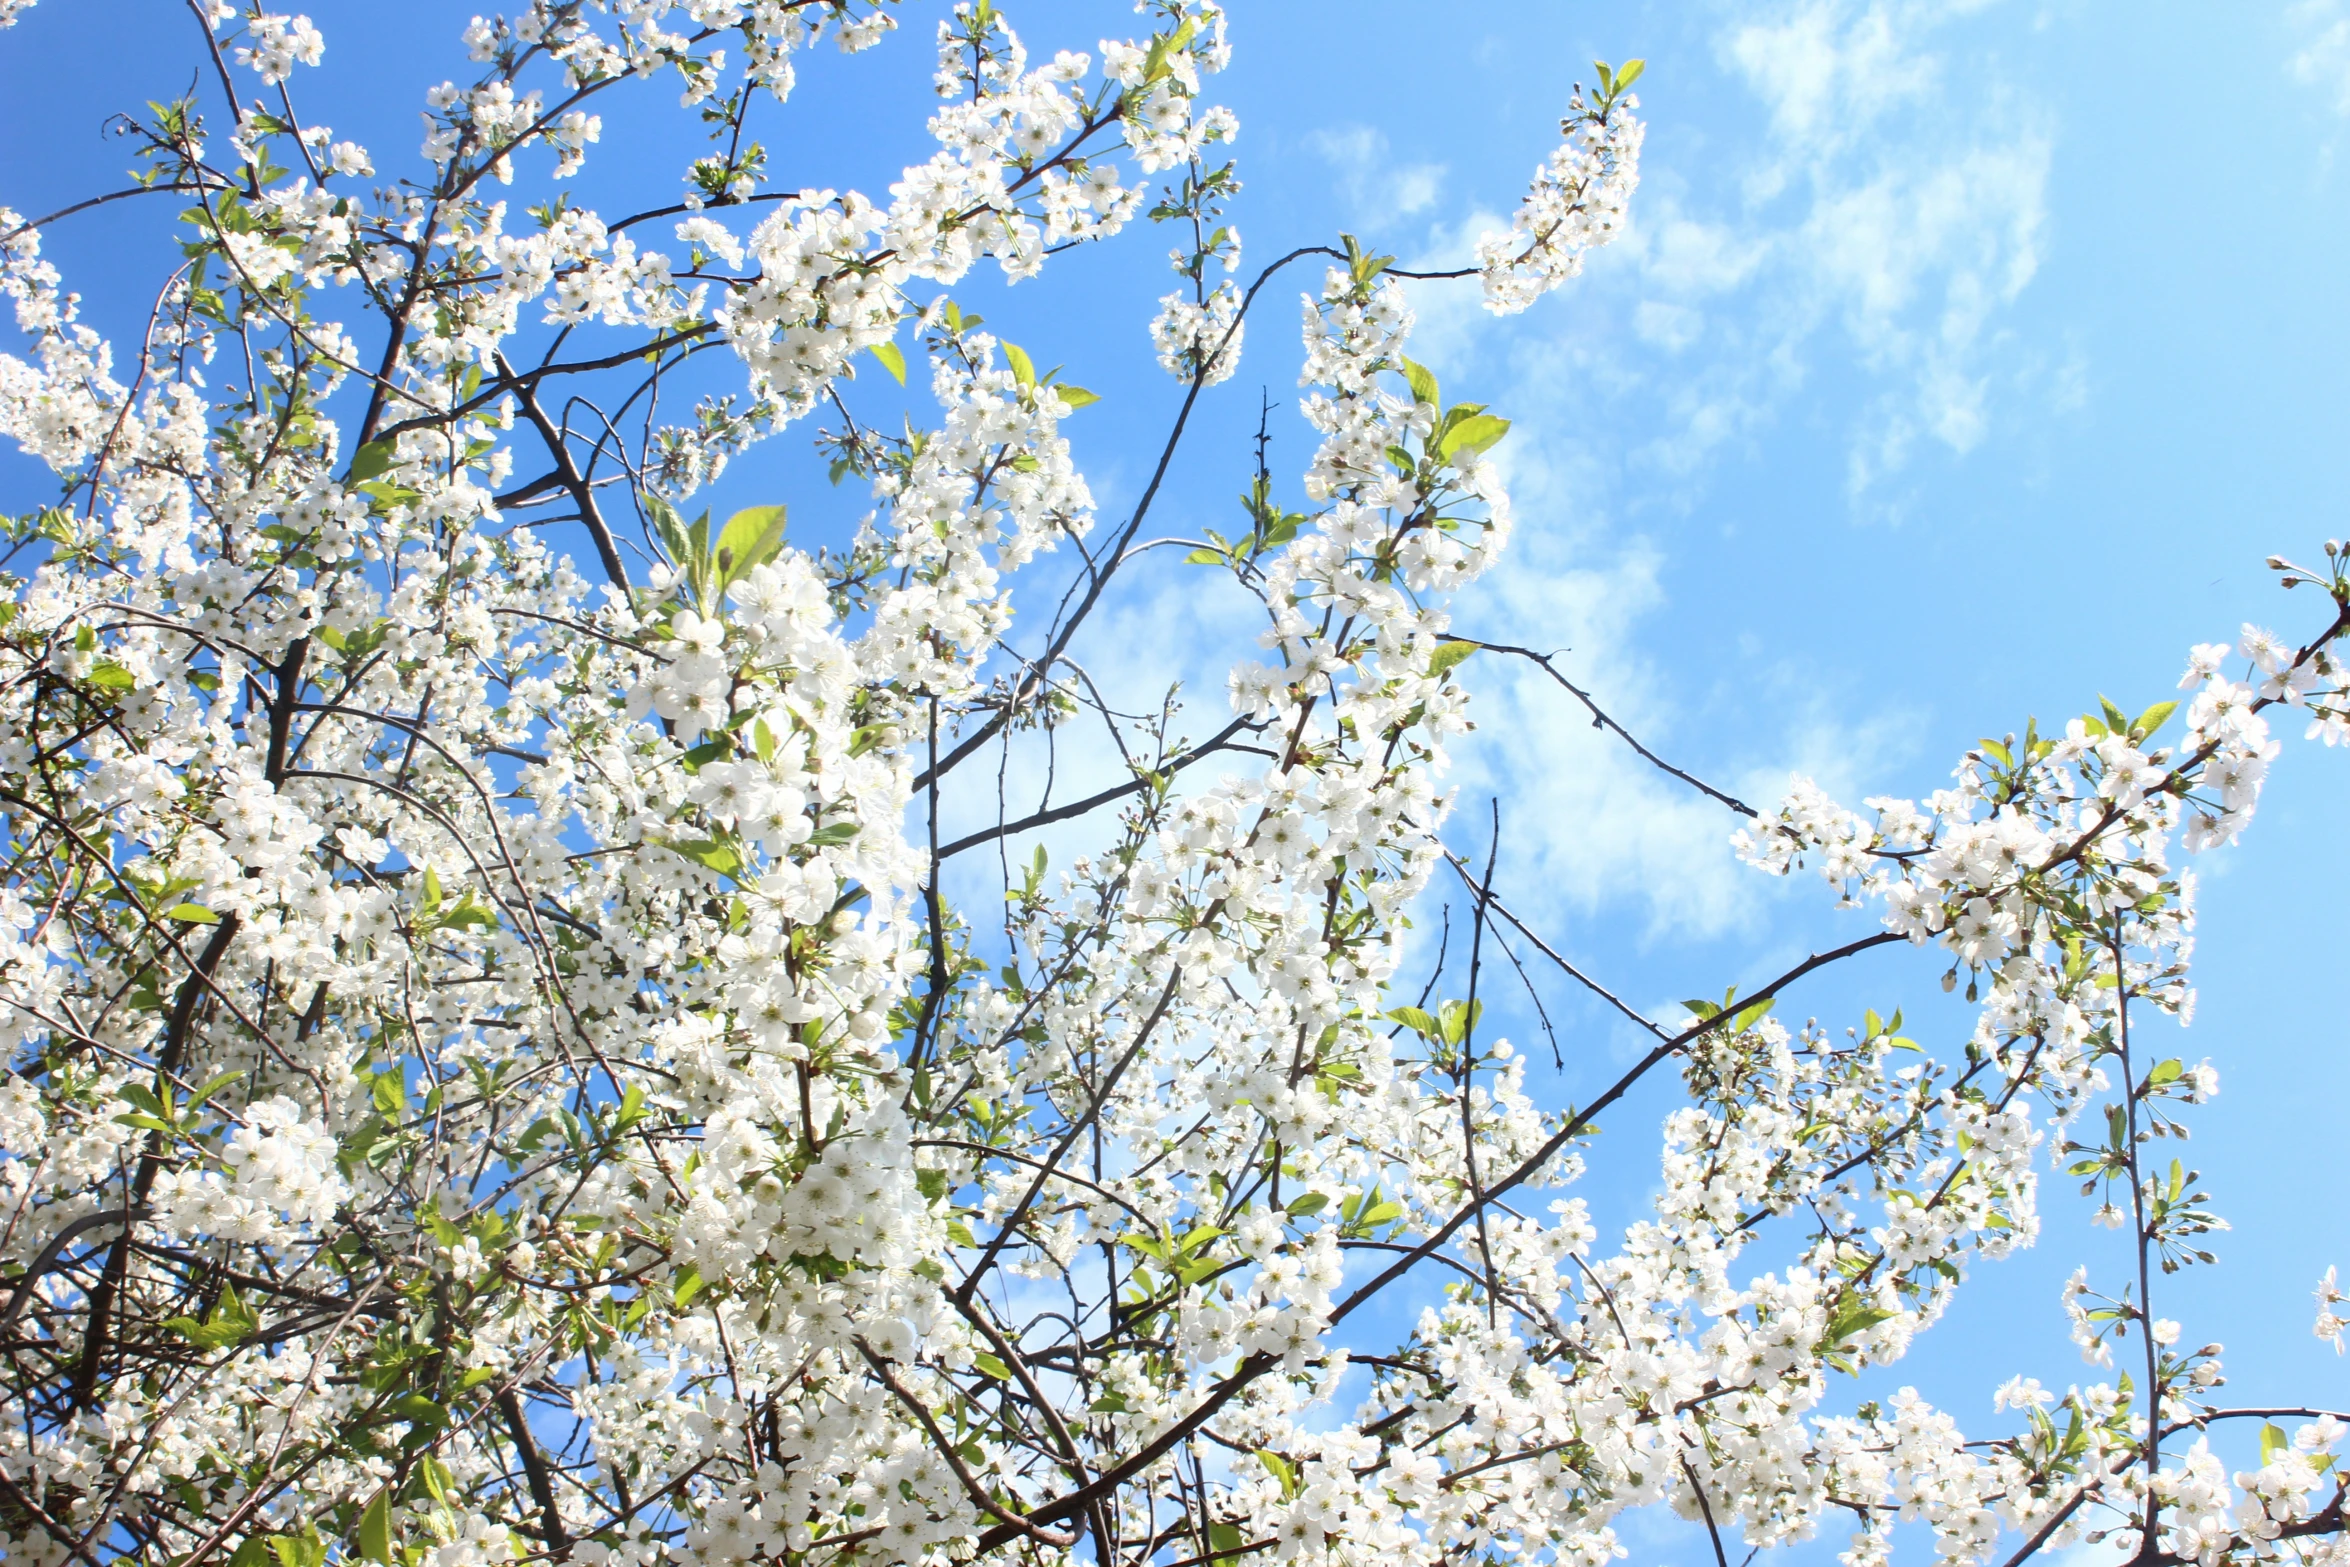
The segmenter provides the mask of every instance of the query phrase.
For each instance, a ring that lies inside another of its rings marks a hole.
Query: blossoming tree
[[[2219,1361],[2150,1308],[2213,1219],[2192,1179],[2153,1147],[2214,1080],[2133,1042],[2133,1024],[2185,1006],[2190,883],[2168,856],[2234,836],[2254,809],[2279,705],[2342,740],[2350,567],[2275,565],[2321,611],[2298,634],[2194,651],[2186,701],[1984,743],[1935,797],[1849,811],[1801,785],[1740,838],[1767,871],[1813,865],[1883,928],[1674,1026],[1592,1102],[1571,1108],[1480,1022],[1479,974],[1505,942],[1554,953],[1443,840],[1445,743],[1467,723],[1451,599],[1501,552],[1509,511],[1491,454],[1509,426],[1410,359],[1404,272],[1353,244],[1305,246],[1241,283],[1227,112],[1206,102],[1227,24],[1208,0],[1147,0],[1140,36],[1038,58],[988,0],[936,15],[936,152],[884,192],[772,189],[746,119],[815,57],[888,45],[900,12],[875,0],[548,0],[466,31],[475,75],[429,91],[427,140],[399,178],[297,108],[294,78],[326,45],[309,19],[190,0],[203,91],[134,123],[147,195],[166,193],[181,249],[135,345],[102,342],[20,214],[0,212],[22,356],[0,357],[0,428],[58,480],[15,518],[0,610],[0,1041],[0,1542],[12,1564],[934,1563],[1610,1560],[1622,1512],[1669,1504],[1728,1551],[1845,1530],[1865,1567],[1915,1518],[1956,1563],[2098,1539],[2143,1563],[2339,1555],[2338,1419],[2215,1405]],[[1087,403],[947,296],[976,267],[1025,281],[1147,219],[1182,239],[1152,338],[1178,385],[1162,477],[1197,401],[1233,374],[1251,312],[1302,296],[1304,409],[1321,442],[1296,489],[1262,470],[1234,536],[1151,551],[1153,497],[1100,529],[1062,424]],[[1913,1396],[1856,1406],[1842,1374],[1902,1357],[1981,1257],[2030,1243],[2045,1150],[2137,1241],[2134,1274],[2071,1287],[2076,1338],[2113,1378],[2057,1400],[2021,1379],[2001,1391],[2013,1428],[1985,1441]],[[1166,569],[1229,576],[1266,625],[1204,740],[1103,704],[1072,651],[1120,584]],[[1513,223],[1452,278],[1506,315],[1565,282],[1622,224],[1641,146],[1631,63],[1580,90]],[[537,186],[583,166],[606,100],[673,72],[715,139],[674,198],[605,217]],[[1896,1018],[1785,1027],[1772,1004],[1861,950],[1908,942],[1981,1008],[1972,1037],[1914,1056]],[[780,505],[688,519],[692,496],[749,444],[797,433],[873,500],[844,548],[803,548]],[[1678,1082],[1653,1218],[1603,1237],[1574,1191],[1597,1120],[1636,1086]],[[942,842],[942,801],[995,799],[995,756],[1053,724],[1121,759],[1114,788]],[[1034,859],[984,915],[949,896],[957,858],[1056,822],[1096,845],[1061,873]],[[1406,911],[1444,892],[1469,925],[1457,997],[1398,972]],[[920,374],[937,414],[891,434],[859,395]],[[2206,1433],[2262,1419],[2261,1467],[2230,1474]]]

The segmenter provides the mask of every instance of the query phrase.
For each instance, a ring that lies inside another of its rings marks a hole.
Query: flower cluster
[[[26,344],[0,360],[0,430],[57,479],[0,564],[0,1400],[0,1555],[50,1567],[876,1564],[1539,1560],[1602,1567],[1636,1508],[1773,1546],[1856,1516],[1855,1567],[1920,1519],[1953,1563],[2094,1534],[2200,1561],[2339,1552],[2338,1420],[2260,1431],[2258,1466],[2227,1470],[2218,1350],[2078,1275],[2063,1306],[2090,1361],[2145,1369],[2057,1396],[2018,1376],[1994,1406],[2025,1428],[1985,1442],[1910,1392],[1851,1407],[1837,1378],[1909,1355],[1974,1267],[2039,1237],[2045,1149],[2162,1270],[2210,1260],[2200,1175],[2151,1154],[2218,1077],[2131,1042],[2133,1008],[2185,1012],[2191,886],[2167,856],[2240,831],[2274,753],[2263,712],[2303,704],[2329,743],[2350,732],[2335,638],[2197,651],[2179,746],[2156,748],[2169,705],[1987,744],[1926,804],[1881,799],[1870,822],[1803,786],[1745,844],[1770,869],[1813,861],[1888,929],[1669,1025],[1625,1011],[1650,1048],[1579,1110],[1484,1015],[1531,931],[1447,844],[1449,756],[1473,731],[1457,606],[1508,545],[1503,418],[1413,360],[1407,283],[1350,239],[1236,280],[1231,116],[1202,97],[1229,54],[1220,6],[1145,0],[1143,36],[1034,56],[990,0],[957,4],[937,28],[931,152],[886,189],[771,189],[748,106],[790,93],[823,38],[854,58],[895,30],[877,0],[540,0],[463,32],[474,74],[426,94],[426,141],[394,187],[360,194],[372,155],[298,115],[291,71],[325,47],[308,20],[213,0],[206,35],[280,90],[282,116],[238,109],[216,158],[194,99],[132,123],[154,180],[186,194],[177,266],[122,367],[19,218],[0,211],[0,277]],[[1300,303],[1304,463],[1277,481],[1267,425],[1238,532],[1146,539],[1156,483],[1114,527],[1100,522],[1070,424],[1096,401],[945,292],[1029,280],[1143,218],[1183,236],[1152,344],[1185,389],[1162,469],[1280,266],[1323,257]],[[1639,149],[1632,63],[1580,96],[1513,232],[1482,251],[1489,303],[1517,309],[1619,232]],[[1161,565],[1262,619],[1209,718],[1115,708],[1086,669],[1115,593]],[[1947,1061],[1871,1010],[1844,1031],[1779,1013],[1780,992],[1841,955],[1908,939],[1988,988],[1975,1036]],[[608,219],[571,199],[614,95],[674,70],[715,146],[634,217]],[[829,541],[780,503],[687,514],[738,453],[824,410],[815,444],[870,509]],[[1580,1181],[1599,1126],[1642,1087],[1668,1094],[1651,1212],[1604,1236]],[[2286,575],[2350,606],[2341,550]],[[874,407],[879,374],[926,405]]]
[[[1625,220],[1638,178],[1638,159],[1645,126],[1630,113],[1639,100],[1625,91],[1643,63],[1635,60],[1616,73],[1601,65],[1602,89],[1596,100],[1587,100],[1579,86],[1561,126],[1564,141],[1541,166],[1508,231],[1487,232],[1476,247],[1487,309],[1497,315],[1514,314],[1580,273],[1589,249],[1609,243]]]

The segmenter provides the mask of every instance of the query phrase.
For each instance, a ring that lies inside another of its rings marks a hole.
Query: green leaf
[[[1635,58],[1625,62],[1614,74],[1610,96],[1622,94],[1645,70],[1645,59]]]
[[[398,1070],[388,1070],[377,1074],[370,1079],[372,1101],[386,1119],[404,1118],[408,1109],[405,1081]]]
[[[1304,1217],[1317,1213],[1329,1205],[1329,1197],[1322,1192],[1308,1192],[1286,1203],[1284,1211],[1292,1217]]]
[[[1184,563],[1189,564],[1211,565],[1225,563],[1228,558],[1224,552],[1210,547],[1202,547],[1190,551],[1184,558]]]
[[[475,900],[469,888],[456,905],[437,915],[433,923],[439,928],[497,928],[501,922],[497,914]]]
[[[213,910],[193,903],[180,903],[163,911],[165,917],[182,922],[194,924],[215,925],[221,922],[221,916]]]
[[[1432,678],[1441,679],[1453,669],[1479,651],[1480,643],[1464,640],[1453,640],[1441,643],[1432,657],[1429,672]]]
[[[1001,350],[1019,385],[1024,388],[1033,388],[1036,379],[1033,364],[1028,354],[1017,345],[1007,341],[1000,344]]]
[[[299,1535],[280,1534],[269,1541],[281,1567],[323,1567],[327,1554],[327,1544],[320,1536],[314,1522],[306,1521]]]
[[[362,1512],[357,1528],[357,1543],[360,1554],[365,1558],[389,1566],[393,1562],[389,1513],[389,1492],[388,1488],[378,1491]]]
[[[394,456],[394,444],[389,440],[377,440],[362,445],[354,455],[345,481],[347,486],[355,486],[378,478],[392,468]]]
[[[1775,1006],[1775,998],[1767,998],[1741,1010],[1731,1025],[1734,1032],[1742,1032],[1752,1027],[1768,1015]]]
[[[704,1288],[705,1282],[695,1265],[687,1264],[672,1278],[672,1303],[675,1308],[682,1309]]]
[[[690,773],[697,773],[703,767],[730,759],[733,753],[731,738],[723,731],[687,751],[680,757],[681,765]]]
[[[644,507],[661,545],[673,564],[681,566],[689,564],[692,554],[687,529],[674,507],[662,496],[648,491],[644,497]]]
[[[169,1319],[163,1324],[197,1347],[208,1352],[236,1345],[251,1337],[258,1329],[258,1320],[245,1305],[232,1284],[224,1283],[221,1295],[208,1318],[202,1322],[186,1315]]]
[[[2131,734],[2140,742],[2149,739],[2162,728],[2179,705],[2176,700],[2157,702],[2148,708],[2129,726]]]
[[[2260,1432],[2261,1458],[2263,1467],[2273,1462],[2278,1454],[2290,1450],[2291,1442],[2281,1428],[2271,1423],[2264,1423]]]
[[[1073,411],[1089,406],[1102,400],[1098,394],[1080,386],[1064,383],[1055,385],[1051,390]]]
[[[982,1352],[973,1355],[973,1364],[976,1369],[993,1380],[1008,1382],[1012,1381],[1012,1374],[1007,1364],[992,1354]]]
[[[1211,1552],[1211,1567],[1222,1567],[1226,1563],[1236,1559],[1246,1543],[1243,1532],[1234,1524],[1216,1521],[1209,1526],[1208,1539]]]
[[[1358,287],[1366,286],[1393,262],[1394,256],[1378,255],[1365,250],[1355,236],[1342,233],[1341,238],[1349,258],[1351,276]]]
[[[1424,1010],[1415,1006],[1405,1006],[1392,1009],[1383,1015],[1389,1020],[1395,1022],[1425,1038],[1433,1039],[1438,1036],[1439,1028],[1436,1019]]]
[[[722,875],[731,877],[741,868],[742,862],[738,848],[726,842],[713,839],[695,839],[668,843],[663,846]]]
[[[1821,1342],[1824,1348],[1840,1348],[1856,1335],[1892,1319],[1898,1313],[1876,1309],[1860,1301],[1846,1306],[1831,1322]]]
[[[240,1070],[232,1070],[217,1075],[200,1085],[181,1108],[183,1113],[191,1113],[208,1101],[220,1089],[230,1083],[241,1079],[248,1074]]]
[[[747,575],[750,570],[772,558],[783,544],[787,508],[781,504],[743,509],[728,519],[717,541],[715,557],[721,585],[729,584]]]
[[[1407,381],[1417,403],[1428,405],[1432,407],[1440,406],[1439,383],[1434,373],[1422,365],[1408,358],[1402,358],[1400,362]]]
[[[446,1422],[446,1413],[438,1403],[420,1394],[408,1393],[396,1399],[388,1406],[391,1413],[415,1426],[437,1429]]]
[[[137,683],[136,677],[125,667],[110,659],[103,659],[94,664],[83,677],[87,684],[110,690],[129,690]]]
[[[906,382],[907,372],[904,353],[893,340],[871,345],[869,351],[902,387]]]
[[[1280,1484],[1285,1498],[1294,1498],[1298,1493],[1299,1479],[1296,1467],[1283,1457],[1269,1449],[1262,1449],[1256,1453],[1266,1469]]]
[[[827,847],[845,844],[855,839],[860,831],[859,824],[852,822],[835,822],[817,830],[806,842],[810,847]]]
[[[1509,431],[1511,422],[1496,415],[1480,413],[1454,423],[1439,439],[1437,455],[1441,458],[1457,461],[1479,456],[1499,442]]]

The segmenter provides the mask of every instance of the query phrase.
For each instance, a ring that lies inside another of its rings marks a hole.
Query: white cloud
[[[2027,134],[2006,145],[1971,148],[1959,156],[1920,167],[1893,167],[1858,185],[1823,190],[1804,231],[1821,280],[1845,305],[1857,339],[1869,349],[1881,349],[1901,334],[1921,295],[1940,292],[1938,319],[1925,323],[1932,335],[1953,346],[1977,340],[1995,306],[2012,302],[2036,272],[2050,151],[2046,139]]]
[[[1914,9],[1873,5],[1856,18],[1840,0],[1805,0],[1772,20],[1735,25],[1721,40],[1721,51],[1771,108],[1774,128],[1782,142],[1826,153],[1840,152],[1886,108],[1930,90],[1939,76],[1939,61],[1912,54],[1904,31],[1915,24]],[[1775,190],[1776,184],[1766,172],[1763,183]]]
[[[1339,172],[1342,192],[1360,227],[1373,228],[1421,213],[1434,206],[1442,194],[1446,165],[1434,163],[1390,164],[1388,141],[1383,133],[1367,126],[1353,125],[1316,131],[1308,140],[1313,149]]]
[[[1862,363],[1881,378],[1884,388],[1851,437],[1848,466],[1856,500],[1908,463],[1920,438],[1963,456],[1982,441],[1999,418],[1994,393],[2015,388],[2018,367],[2003,360],[1999,314],[2017,299],[2039,268],[2052,143],[2036,112],[2001,90],[1974,85],[1989,73],[1952,65],[1930,46],[1939,28],[1991,0],[1857,4],[1850,0],[1800,0],[1770,19],[1735,23],[1720,40],[1720,54],[1770,110],[1772,137],[1744,182],[1750,213],[1763,220],[1782,198],[1809,201],[1803,218],[1763,239],[1784,262],[1764,283],[1787,299],[1782,352],[1828,321],[1839,322]]]
[[[1529,659],[1485,652],[1463,667],[1477,731],[1453,747],[1457,765],[1445,783],[1460,790],[1466,838],[1482,838],[1486,796],[1501,798],[1508,898],[1541,929],[1564,933],[1593,916],[1632,917],[1648,940],[1758,933],[1787,887],[1737,862],[1729,841],[1741,821],[1729,808],[1656,769],[1612,733],[1595,727],[1587,710]],[[1774,714],[1770,728],[1710,742],[1696,712],[1721,694],[1676,687],[1638,647],[1643,629],[1668,611],[1661,549],[1643,536],[1608,542],[1615,529],[1571,526],[1560,473],[1519,452],[1511,486],[1545,522],[1515,537],[1509,567],[1482,581],[1457,607],[1461,633],[1544,653],[1614,719],[1657,753],[1732,794],[1768,809],[1797,771],[1849,796],[1859,792],[1856,764],[1902,755],[1915,737],[1899,720],[1845,721],[1807,672],[1758,658],[1739,670],[1734,710]]]
[[[1687,297],[1704,297],[1736,289],[1754,275],[1775,249],[1775,236],[1741,231],[1730,223],[1709,222],[1687,215],[1676,201],[1651,199],[1656,215],[1638,228],[1644,279],[1655,286]]]
[[[2288,11],[2288,21],[2301,40],[2288,62],[2289,73],[2296,80],[2330,95],[2334,112],[2350,116],[2350,13],[2341,0],[2302,0]]]
[[[1886,391],[1852,443],[1849,466],[1855,496],[1907,463],[1917,438],[1935,439],[1957,456],[1973,450],[1992,428],[1994,377],[2014,385],[2021,367],[2003,360],[1999,313],[2020,295],[2038,268],[2051,151],[2047,138],[2027,131],[2007,144],[1975,148],[1928,167],[1886,168],[1863,184],[1823,190],[1804,229],[1818,302],[1839,312],[1854,348],[1889,380]]]
[[[1595,258],[1574,304],[1519,320],[1503,335],[1464,293],[1418,293],[1421,350],[1431,363],[1463,365],[1484,350],[1507,355],[1516,384],[1496,394],[1527,415],[1555,400],[1566,438],[1605,442],[1654,475],[1699,482],[1720,452],[1767,429],[1816,370],[1839,361],[1861,372],[1845,435],[1850,495],[1862,514],[1897,514],[1897,480],[1927,450],[1962,458],[2025,414],[2077,408],[2086,377],[2046,375],[2042,353],[2005,324],[2042,264],[2054,146],[2045,115],[1990,71],[1961,20],[1997,0],[1794,0],[1734,15],[1715,40],[1723,70],[1753,94],[1756,124],[1729,130],[1736,154],[1689,161],[1676,165],[1660,128],[1624,237]],[[1484,211],[1431,225],[1411,264],[1426,269],[1460,264],[1476,234],[1503,221]],[[1638,412],[1636,428],[1577,430],[1595,392]],[[1375,166],[1382,144],[1368,131],[1344,142],[1345,156]],[[1608,321],[1629,326],[1631,342],[1608,336]]]
[[[1700,313],[1687,307],[1653,300],[1644,300],[1635,308],[1634,329],[1642,339],[1676,353],[1694,344],[1702,334],[1704,319]]]
[[[1458,629],[1483,639],[1573,650],[1562,666],[1635,734],[1722,787],[1767,808],[1797,771],[1852,799],[1916,751],[1915,722],[1898,715],[1844,711],[1832,682],[1759,653],[1737,671],[1737,693],[1677,686],[1632,648],[1671,614],[1660,548],[1621,515],[1628,472],[1647,502],[1686,500],[1724,453],[1774,427],[1798,391],[1837,364],[1857,373],[1843,438],[1856,510],[1897,514],[1901,475],[1932,451],[1963,458],[2032,411],[2078,406],[2089,378],[2076,349],[2061,365],[2009,324],[2046,254],[2053,141],[2046,117],[1992,71],[1964,19],[1991,1],[1792,0],[1728,17],[1716,53],[1731,81],[1753,93],[1750,126],[1712,127],[1693,155],[1660,127],[1627,231],[1565,298],[1498,329],[1467,290],[1415,285],[1415,355],[1517,422],[1500,451],[1521,520],[1509,565],[1458,606]],[[1779,897],[1808,895],[1740,867],[1728,846],[1732,814],[1656,770],[1601,730],[1535,667],[1487,655],[1468,667],[1478,733],[1458,747],[1454,783],[1481,817],[1461,830],[1481,838],[1483,795],[1499,795],[1515,902],[1564,930],[1601,913],[1656,938],[1767,932]],[[1493,214],[1435,211],[1414,267],[1456,266]],[[1345,156],[1370,166],[1384,149],[1368,134],[1345,143]],[[1729,713],[1773,712],[1769,731],[1744,734]]]

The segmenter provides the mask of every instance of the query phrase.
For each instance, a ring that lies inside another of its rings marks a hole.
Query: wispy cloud
[[[2296,36],[2296,44],[2288,62],[2288,72],[2294,79],[2327,95],[2335,112],[2350,117],[2350,11],[2341,0],[2301,0],[2287,11],[2288,22]]]
[[[2007,320],[2042,264],[2054,143],[2050,117],[2005,80],[1968,18],[1998,0],[1795,0],[1736,13],[1711,40],[1723,76],[1747,94],[1751,114],[1678,141],[1661,121],[1625,240],[1597,257],[1585,288],[1597,297],[1553,341],[1528,343],[1525,324],[1514,322],[1509,351],[1532,378],[1525,390],[1565,392],[1557,367],[1568,363],[1584,391],[1598,378],[1640,415],[1637,428],[1608,432],[1657,475],[1699,483],[1722,449],[1767,427],[1806,378],[1828,368],[1855,372],[1846,433],[1849,492],[1862,515],[1898,514],[1902,475],[1928,449],[1964,458],[2000,428],[2077,403],[2078,374],[2059,381]],[[1424,307],[1430,352],[1469,356],[1501,342],[1467,301],[1430,299]],[[1482,212],[1449,222],[1439,208],[1415,259],[1425,265],[1457,264],[1492,217]],[[1629,324],[1632,342],[1606,347],[1576,334],[1595,313]]]
[[[1397,164],[1391,161],[1385,133],[1359,124],[1319,130],[1309,138],[1309,146],[1339,174],[1340,190],[1357,226],[1371,231],[1430,210],[1441,198],[1446,165],[1427,162]]]
[[[1765,281],[1797,306],[1788,314],[1803,334],[1834,320],[1881,389],[1851,437],[1848,471],[1856,500],[1905,467],[1921,438],[1962,456],[1982,442],[1999,413],[1992,401],[1996,382],[2016,379],[1998,319],[2033,279],[2043,246],[2052,139],[2038,116],[2009,90],[1974,85],[1994,74],[1953,66],[1935,44],[1944,27],[1989,3],[1907,3],[1801,0],[1775,14],[1734,24],[1719,39],[1719,56],[1769,110],[1770,139],[1744,177],[1749,218],[1781,263]],[[1801,204],[1799,219],[1771,221],[1790,204]],[[1675,279],[1658,274],[1653,286],[1670,290]]]
[[[1846,150],[1884,111],[1933,89],[1941,74],[1939,60],[1914,53],[1918,17],[1878,4],[1856,14],[1837,0],[1808,0],[1765,19],[1732,25],[1719,39],[1720,54],[1746,78],[1771,111],[1772,127],[1783,146],[1807,148],[1817,156],[1832,157]],[[1788,172],[1783,167],[1763,169],[1757,194],[1775,194],[1774,178]]]
[[[1737,862],[1729,841],[1740,821],[1728,808],[1665,775],[1591,720],[1585,709],[1530,660],[1488,652],[1467,667],[1478,729],[1448,781],[1479,806],[1487,794],[1508,802],[1502,825],[1512,893],[1526,908],[1565,928],[1597,916],[1620,920],[1629,906],[1647,940],[1757,932],[1782,887]],[[1706,768],[1697,753],[1725,749],[1705,744],[1695,710],[1716,694],[1677,687],[1660,663],[1638,652],[1643,624],[1667,608],[1660,553],[1644,539],[1607,549],[1589,537],[1522,539],[1512,569],[1481,586],[1463,616],[1465,632],[1555,655],[1559,670],[1599,699],[1609,715],[1666,757]],[[1846,721],[1799,671],[1758,659],[1739,673],[1746,695],[1780,715],[1758,751],[1735,757],[1709,782],[1758,804],[1774,802],[1797,770],[1850,793],[1854,757],[1898,755],[1913,738],[1898,720]],[[1466,836],[1483,837],[1481,815]]]
[[[1462,295],[1419,289],[1417,353],[1517,419],[1519,434],[1500,449],[1523,520],[1508,571],[1482,585],[1460,613],[1464,632],[1541,648],[1573,648],[1565,666],[1637,734],[1750,800],[1768,805],[1797,770],[1846,795],[1867,792],[1854,758],[1878,770],[1912,752],[1919,738],[1905,716],[1851,712],[1817,670],[1778,667],[1761,651],[1736,675],[1742,698],[1668,679],[1668,662],[1635,651],[1670,614],[1665,558],[1640,521],[1701,495],[1723,458],[1779,424],[1798,391],[1833,385],[1841,408],[1849,494],[1862,517],[1897,515],[1920,462],[1963,460],[2008,429],[2079,403],[2085,369],[2015,330],[2012,312],[2038,273],[2047,244],[2053,120],[2008,82],[1974,17],[1997,0],[1790,0],[1721,14],[1711,54],[1746,110],[1677,137],[1661,112],[1630,232],[1595,260],[1572,301],[1498,328]],[[1737,864],[1727,844],[1735,820],[1602,733],[1537,669],[1485,657],[1470,668],[1480,732],[1459,751],[1463,798],[1514,801],[1503,827],[1528,900],[1555,920],[1626,919],[1651,940],[1767,931],[1780,889]],[[1435,206],[1413,264],[1455,265],[1495,215]],[[1724,744],[1720,716],[1763,707],[1790,716],[1770,733]]]

